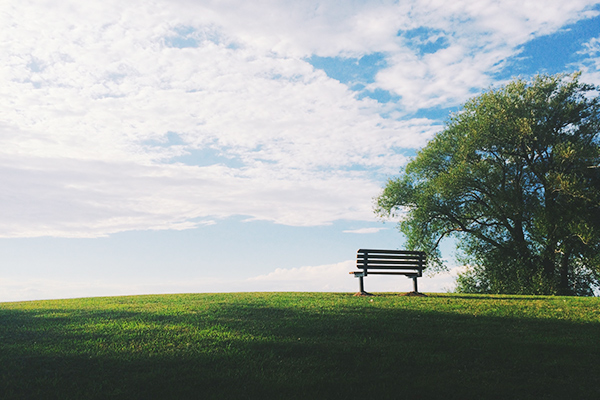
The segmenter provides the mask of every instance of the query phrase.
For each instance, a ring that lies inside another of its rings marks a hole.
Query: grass
[[[404,297],[387,293],[370,299],[340,293],[241,293],[141,296],[7,303],[0,303],[0,399],[266,399],[389,398],[432,399],[600,399],[600,298],[502,296],[465,296],[433,293],[428,297]]]

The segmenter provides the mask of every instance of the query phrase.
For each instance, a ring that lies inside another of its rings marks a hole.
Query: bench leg
[[[364,285],[363,276],[359,276],[359,292],[354,295],[357,296],[374,296],[364,290]]]
[[[416,293],[418,293],[417,281],[417,277],[413,277],[413,281],[414,291]]]

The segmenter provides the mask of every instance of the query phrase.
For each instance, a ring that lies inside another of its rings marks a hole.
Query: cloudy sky
[[[392,221],[382,222],[373,215],[373,197],[443,125],[447,115],[471,97],[518,76],[528,78],[538,73],[583,72],[582,81],[600,84],[600,0],[495,1],[491,0],[452,1],[430,0],[377,1],[103,0],[4,0],[0,5],[0,301],[149,293],[294,290],[299,291],[357,291],[358,282],[349,275],[357,248],[402,248],[403,240]],[[412,281],[399,277],[371,277],[364,282],[369,291],[410,291]],[[452,288],[451,273],[420,280],[422,291],[444,291]],[[445,245],[444,254],[451,258],[451,244]]]

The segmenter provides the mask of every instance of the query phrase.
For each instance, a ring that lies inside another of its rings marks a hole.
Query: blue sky
[[[562,0],[542,2],[494,1],[328,1],[196,1],[192,0],[51,2],[9,0],[0,4],[0,187],[0,301],[153,293],[255,291],[356,291],[358,284],[350,275],[358,247],[402,248],[404,242],[393,221],[380,221],[372,212],[373,201],[388,178],[395,175],[442,127],[447,116],[473,95],[508,82],[514,76],[528,78],[536,74],[582,71],[582,81],[600,85],[600,1]],[[443,248],[450,272],[421,279],[421,291],[450,290],[459,267],[452,260],[452,243]],[[410,291],[410,279],[371,276],[365,284],[370,291]]]

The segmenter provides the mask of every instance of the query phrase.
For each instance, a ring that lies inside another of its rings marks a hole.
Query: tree
[[[443,268],[439,250],[439,243],[448,236],[457,238],[461,261],[470,267],[458,279],[458,290],[464,292],[580,295],[592,295],[600,280],[600,99],[597,87],[579,82],[579,73],[571,75],[538,76],[529,82],[518,79],[496,90],[490,90],[468,101],[458,113],[452,115],[445,127],[409,162],[400,176],[390,180],[377,198],[375,211],[382,216],[402,216],[398,228],[407,236],[407,248],[429,252],[429,265],[435,269]]]

